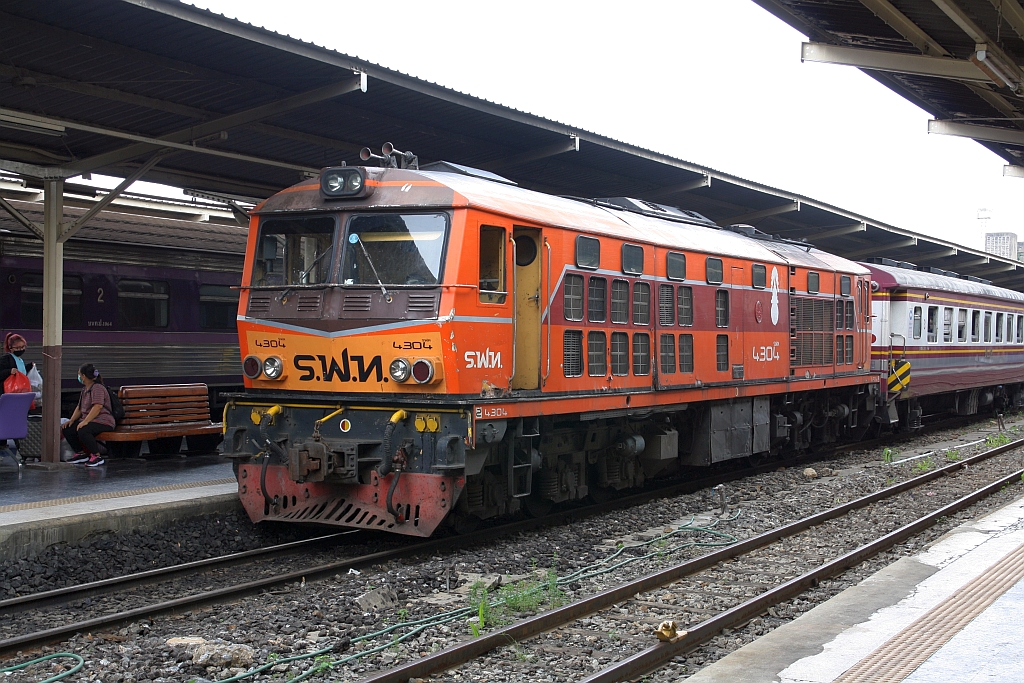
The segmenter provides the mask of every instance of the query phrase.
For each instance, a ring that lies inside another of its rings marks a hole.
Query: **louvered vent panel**
[[[348,312],[366,312],[370,311],[372,294],[346,294],[343,303],[343,311]]]
[[[408,300],[408,311],[413,312],[423,312],[432,313],[436,310],[437,302],[437,294],[433,293],[427,294],[410,293]]]
[[[297,310],[300,312],[314,312],[319,310],[321,303],[321,295],[319,292],[314,294],[300,294],[297,303]]]
[[[671,285],[659,285],[659,321],[660,325],[665,327],[674,325],[675,321],[675,304],[674,287]]]
[[[271,304],[271,297],[267,296],[251,295],[249,302],[249,316],[254,317],[266,316],[269,313]]]
[[[568,330],[564,332],[563,343],[563,363],[564,373],[566,377],[577,377],[583,375],[583,331]]]

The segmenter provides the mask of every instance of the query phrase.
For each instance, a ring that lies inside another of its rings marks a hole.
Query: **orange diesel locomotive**
[[[802,244],[771,238],[745,225],[723,229],[696,213],[630,199],[575,200],[529,191],[493,174],[444,162],[423,169],[336,167],[267,199],[253,211],[238,320],[247,392],[231,399],[225,411],[225,449],[235,461],[241,499],[251,519],[309,522],[428,536],[445,520],[464,530],[480,519],[518,512],[543,513],[554,503],[608,494],[687,467],[764,455],[859,436],[873,419],[880,383],[870,369],[870,274],[863,266]]]

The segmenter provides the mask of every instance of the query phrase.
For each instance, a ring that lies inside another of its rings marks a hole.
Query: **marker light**
[[[432,363],[428,360],[424,359],[420,359],[413,364],[412,371],[412,375],[416,382],[423,384],[430,382],[433,378],[434,374],[434,368]]]
[[[389,374],[392,380],[399,383],[404,382],[410,377],[411,371],[411,366],[407,360],[403,358],[396,358],[391,363],[389,367]]]
[[[283,364],[280,358],[275,356],[272,356],[263,361],[263,372],[267,378],[272,380],[281,378],[283,371]]]
[[[259,358],[255,356],[248,356],[243,361],[243,372],[246,377],[251,380],[258,378],[262,372],[262,364]]]
[[[320,185],[322,195],[327,198],[356,198],[368,196],[372,188],[366,185],[365,178],[365,169],[357,167],[335,167],[325,169],[321,172]]]

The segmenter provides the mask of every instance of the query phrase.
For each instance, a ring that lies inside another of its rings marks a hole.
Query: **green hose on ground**
[[[69,670],[47,678],[39,683],[54,683],[80,671],[84,666],[84,658],[76,654],[63,652],[50,654],[19,664],[3,668],[0,668],[0,674],[8,674],[48,660],[62,658],[69,658],[77,660],[77,664]]]

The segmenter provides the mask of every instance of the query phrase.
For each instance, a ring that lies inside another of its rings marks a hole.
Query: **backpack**
[[[104,386],[109,396],[111,407],[111,413],[114,418],[116,423],[120,423],[125,418],[125,411],[122,403],[118,395],[118,390]]]

